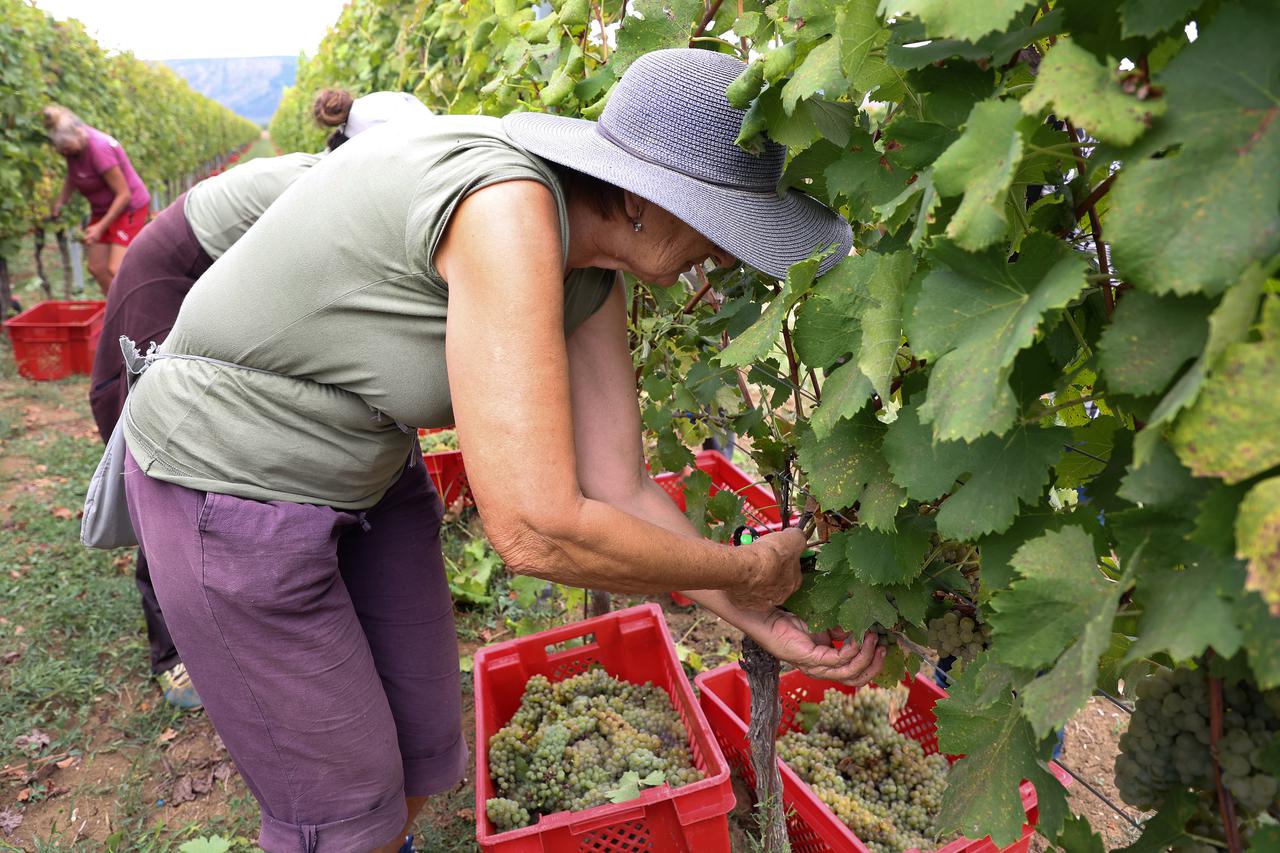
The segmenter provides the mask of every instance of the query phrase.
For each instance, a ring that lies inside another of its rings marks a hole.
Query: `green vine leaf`
[[[1157,80],[1166,87],[1168,114],[1143,143],[1144,151],[1177,148],[1161,158],[1136,161],[1122,170],[1110,195],[1114,206],[1106,232],[1112,244],[1116,270],[1139,287],[1158,293],[1218,293],[1238,280],[1255,259],[1269,257],[1280,251],[1280,211],[1274,201],[1280,194],[1280,72],[1271,31],[1275,12],[1268,4],[1258,2],[1226,6],[1199,31],[1199,38],[1175,57]]]
[[[1067,814],[1062,786],[1043,764],[1049,742],[1038,740],[1013,699],[1009,672],[981,658],[967,667],[952,684],[949,697],[936,705],[939,747],[945,753],[966,755],[952,766],[936,828],[942,834],[957,832],[972,838],[990,834],[996,846],[1006,846],[1019,839],[1026,816],[1018,789],[1024,778],[1035,785],[1040,814],[1039,830],[1052,837],[1058,833]]]
[[[636,0],[631,7],[639,16],[627,16],[617,34],[617,46],[609,64],[619,79],[630,64],[646,53],[667,48],[687,47],[693,29],[706,10],[701,0]]]
[[[794,112],[797,102],[819,93],[835,94],[843,91],[848,85],[844,78],[841,65],[841,38],[835,37],[822,42],[811,51],[782,88],[782,105],[788,116]]]
[[[1185,22],[1191,13],[1203,4],[1204,0],[1124,0],[1118,5],[1123,26],[1123,33],[1126,38],[1155,36]]]
[[[851,96],[854,101],[860,101],[864,96],[874,93],[877,100],[894,101],[903,97],[908,89],[903,71],[889,65],[884,58],[883,49],[890,39],[889,31],[882,25],[877,12],[878,0],[850,0],[839,13],[837,28],[841,43],[841,62],[844,75],[852,89]]]
[[[1225,586],[1238,572],[1222,561],[1206,560],[1192,563],[1183,568],[1151,562],[1144,564],[1138,574],[1138,590],[1135,596],[1136,605],[1141,610],[1140,633],[1124,660],[1131,662],[1165,652],[1177,661],[1192,660],[1211,647],[1226,658],[1234,655],[1241,647],[1243,636],[1235,621],[1235,601],[1222,595]]]
[[[880,0],[879,11],[882,16],[901,14],[915,15],[924,23],[928,37],[953,38],[974,41],[989,33],[1002,28],[1009,24],[1016,14],[1029,5],[1030,0]]]
[[[967,542],[984,534],[1004,531],[1013,524],[1021,503],[1035,504],[1050,479],[1050,467],[1061,457],[1063,444],[1070,434],[1066,429],[1020,426],[1004,437],[987,436],[973,443],[933,441],[928,427],[920,423],[918,406],[903,407],[884,439],[884,452],[895,483],[903,487],[908,497],[926,502],[950,493],[936,515],[939,534]],[[970,475],[961,486],[954,486],[964,474]]]
[[[1120,596],[1128,584],[1110,583],[1099,569],[1092,540],[1080,527],[1069,526],[1025,543],[1014,555],[1013,564],[1020,575],[1009,588],[992,597],[990,618],[994,659],[1027,670],[1053,665],[1048,673],[1031,681],[1023,690],[1022,699],[1026,715],[1038,737],[1048,736],[1086,703],[1098,678],[1098,662],[1111,644],[1111,627]]]
[[[1240,558],[1248,560],[1247,588],[1260,594],[1275,615],[1280,615],[1280,477],[1272,477],[1256,484],[1246,495],[1240,505],[1235,528]]]
[[[1250,592],[1241,596],[1237,601],[1235,617],[1244,637],[1243,645],[1248,655],[1249,665],[1255,676],[1260,689],[1267,690],[1280,687],[1280,620],[1271,614],[1269,607],[1258,594]]]
[[[858,366],[883,402],[892,397],[891,381],[902,340],[903,310],[904,293],[914,270],[914,261],[909,252],[897,252],[886,255],[869,255],[875,265],[875,272],[867,280],[867,292],[871,302],[863,306],[861,313],[861,343],[857,358]]]
[[[850,573],[860,581],[876,586],[901,585],[908,584],[919,576],[923,569],[923,559],[929,547],[929,530],[920,524],[905,526],[896,535],[863,529],[833,534],[829,543],[824,548],[824,553],[836,549],[837,560],[842,556],[844,562],[837,562],[835,571],[843,570]]]
[[[1139,395],[1155,393],[1164,389],[1184,364],[1201,353],[1207,340],[1209,303],[1201,297],[1174,298],[1135,291],[1126,294],[1117,306],[1111,322],[1104,331],[1099,346],[1099,365],[1106,380],[1108,389],[1117,392]]]
[[[1155,816],[1144,822],[1142,836],[1132,844],[1116,852],[1118,853],[1162,853],[1181,843],[1194,841],[1187,836],[1186,825],[1198,812],[1198,803],[1194,793],[1184,790],[1176,790],[1171,792],[1161,804]]]
[[[794,303],[810,288],[817,274],[819,260],[809,259],[794,265],[789,271],[783,287],[757,321],[733,340],[718,357],[719,364],[726,366],[747,366],[764,358],[778,343],[786,317]]]
[[[969,442],[985,434],[1005,431],[1017,418],[1017,403],[1008,382],[1016,355],[1032,343],[1048,312],[1063,307],[1085,287],[1086,259],[1049,236],[1035,232],[1024,241],[1018,262],[1008,264],[1003,252],[992,251],[979,255],[969,254],[946,242],[940,243],[928,255],[935,269],[926,276],[906,322],[908,339],[917,355],[936,361],[926,402],[921,409],[921,419],[933,423],[935,437],[944,440],[963,439]]]
[[[1057,844],[1066,853],[1107,853],[1104,843],[1100,835],[1093,832],[1091,824],[1087,818],[1072,814],[1065,821],[1062,832],[1057,839]]]
[[[859,369],[857,365],[850,364],[841,367],[830,374],[822,388],[823,394],[821,404],[811,412],[810,423],[816,436],[821,439],[827,438],[841,420],[854,417],[869,401],[873,390],[871,382]]]
[[[1129,145],[1145,132],[1153,118],[1164,114],[1167,104],[1162,98],[1151,98],[1145,101],[1121,91],[1115,76],[1088,51],[1069,41],[1064,40],[1051,47],[1041,65],[1031,92],[1021,100],[1025,112],[1032,115],[1050,107],[1056,116],[1069,119],[1101,140],[1121,145]]]
[[[1137,434],[1134,444],[1134,467],[1141,467],[1147,463],[1163,434],[1163,429],[1183,410],[1195,402],[1210,370],[1231,344],[1241,340],[1246,336],[1257,312],[1257,305],[1265,284],[1265,277],[1260,268],[1255,266],[1247,272],[1239,284],[1229,289],[1209,318],[1209,332],[1204,351],[1200,357],[1175,383],[1152,412],[1145,427]]]
[[[961,136],[940,155],[933,165],[933,185],[942,197],[964,194],[962,200],[947,226],[946,235],[962,248],[972,252],[982,249],[1003,238],[1007,227],[1005,197],[1022,156],[1023,142],[1018,126],[1022,118],[1022,110],[1016,102],[991,99],[976,104],[965,123]]]
[[[859,518],[865,524],[879,530],[893,531],[898,506],[905,500],[905,494],[892,481],[880,447],[886,428],[869,412],[865,410],[855,418],[839,422],[827,439],[819,439],[812,429],[804,429],[797,436],[796,445],[799,464],[808,477],[809,486],[824,507],[845,508],[861,501]]]

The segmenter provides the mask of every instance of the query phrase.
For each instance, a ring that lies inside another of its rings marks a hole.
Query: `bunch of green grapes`
[[[896,853],[907,848],[932,846],[930,832],[941,805],[949,765],[944,755],[926,755],[917,741],[894,730],[890,722],[890,707],[897,690],[867,688],[851,694],[829,689],[817,707],[808,731],[791,730],[778,740],[778,754],[814,791],[816,795],[874,853]]]
[[[486,811],[498,832],[532,824],[540,816],[561,811],[575,811],[607,803],[625,773],[649,780],[659,773],[663,783],[675,788],[703,778],[688,749],[688,735],[666,692],[650,684],[638,685],[614,679],[599,667],[554,684],[542,675],[532,677],[526,685],[520,707],[507,725],[491,736],[489,743],[489,768],[497,796],[487,801]]]
[[[459,449],[456,431],[447,429],[437,432],[429,432],[420,436],[420,446],[423,453],[429,453],[445,451],[455,451]]]
[[[1120,754],[1115,761],[1116,783],[1121,797],[1131,805],[1144,809],[1155,808],[1171,790],[1192,788],[1207,792],[1215,788],[1210,750],[1210,704],[1207,673],[1201,669],[1182,668],[1157,672],[1137,684],[1137,703],[1127,731],[1120,737]],[[1262,754],[1280,732],[1280,691],[1261,692],[1245,682],[1224,685],[1223,734],[1217,747],[1224,786],[1230,791],[1242,816],[1250,818],[1280,804],[1278,781],[1264,770]]]
[[[963,662],[969,662],[990,645],[991,628],[989,624],[977,622],[972,616],[962,616],[956,609],[949,609],[943,616],[930,620],[927,626],[928,632],[927,644],[943,658],[952,657]]]

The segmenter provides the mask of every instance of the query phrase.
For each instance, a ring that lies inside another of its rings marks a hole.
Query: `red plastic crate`
[[[102,301],[55,301],[41,302],[4,323],[9,335],[20,375],[33,380],[56,380],[75,374],[89,374],[104,321],[106,303]]]
[[[711,497],[723,490],[729,490],[743,498],[744,506],[743,514],[747,521],[761,531],[781,529],[781,517],[780,510],[772,490],[766,485],[756,481],[716,450],[703,450],[697,454],[695,463],[698,469],[710,475],[712,482]],[[653,479],[663,488],[682,511],[686,510],[685,480],[689,473],[687,469],[678,473],[671,472],[654,475]]]
[[[716,450],[704,450],[697,453],[696,462],[698,469],[708,473],[712,479],[711,496],[726,488],[743,498],[743,516],[760,534],[782,529],[780,509],[770,488],[756,481]],[[688,469],[678,473],[661,473],[651,478],[663,488],[682,511],[686,510],[685,479],[689,473]],[[689,598],[677,592],[671,592],[671,598],[677,605],[686,606],[694,604]]]
[[[461,451],[454,450],[423,453],[424,461],[429,475],[446,508],[453,504],[460,495],[465,497],[467,505],[472,505],[464,463]],[[418,429],[419,437],[452,429],[452,427],[424,429]]]
[[[754,786],[747,737],[751,693],[744,671],[736,664],[729,664],[696,676],[703,710],[730,765]],[[794,853],[868,853],[868,849],[788,765],[779,758],[788,831]],[[933,705],[947,693],[921,675],[909,681],[908,700],[893,728],[920,742],[927,755],[938,751]],[[795,729],[795,717],[801,703],[818,703],[828,689],[854,694],[859,688],[811,678],[798,671],[786,672],[780,678],[782,712],[779,734]],[[978,841],[957,838],[938,849],[936,853],[1027,853],[1038,816],[1034,786],[1025,781],[1019,790],[1028,816],[1021,839],[1001,851],[989,838]]]
[[[685,677],[660,607],[649,603],[483,648],[474,653],[474,698],[476,713],[476,822],[478,843],[485,853],[617,853],[646,850],[668,853],[730,853],[727,816],[735,802],[728,766]],[[597,663],[612,676],[635,683],[651,682],[667,691],[688,732],[694,762],[707,778],[674,790],[666,785],[645,789],[637,800],[545,816],[532,826],[497,834],[485,813],[485,802],[496,794],[488,771],[487,740],[511,719],[518,708],[527,680],[538,673],[555,682],[585,671]]]

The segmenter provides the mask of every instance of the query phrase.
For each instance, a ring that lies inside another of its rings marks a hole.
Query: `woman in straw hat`
[[[320,126],[335,128],[323,153],[299,152],[278,157],[255,159],[200,182],[173,202],[138,237],[120,265],[107,299],[104,323],[93,364],[89,402],[100,436],[107,443],[121,414],[128,389],[119,338],[121,334],[143,345],[164,342],[191,287],[216,259],[225,253],[281,194],[324,155],[365,130],[391,120],[431,115],[430,110],[410,93],[376,92],[357,99],[344,90],[328,89],[320,93],[313,104],[313,115]],[[169,705],[187,709],[200,707],[200,700],[172,639],[150,577],[145,553],[139,548],[134,565],[147,630],[152,670]]]
[[[546,115],[448,116],[367,132],[311,168],[198,283],[160,353],[135,388],[125,414],[130,512],[178,647],[218,731],[262,807],[261,845],[268,851],[396,850],[398,835],[429,795],[456,786],[466,767],[454,625],[438,540],[441,506],[424,471],[414,427],[458,424],[470,482],[490,540],[512,570],[572,585],[633,593],[682,590],[783,658],[815,676],[865,684],[881,666],[873,635],[839,649],[775,607],[799,586],[803,534],[788,530],[736,549],[703,539],[646,474],[619,270],[665,286],[695,264],[744,262],[775,276],[819,250],[830,249],[823,272],[850,251],[851,229],[840,217],[805,195],[776,193],[785,151],[772,143],[759,158],[734,146],[743,115],[723,95],[743,64],[726,56],[693,49],[647,54],[625,72],[598,124]]]

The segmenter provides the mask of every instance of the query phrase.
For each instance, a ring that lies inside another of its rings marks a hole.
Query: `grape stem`
[[[1219,805],[1223,820],[1227,849],[1232,853],[1242,853],[1243,849],[1241,842],[1233,798],[1223,783],[1219,757],[1219,745],[1223,732],[1223,708],[1224,702],[1221,678],[1209,677],[1210,701],[1210,754]]]

